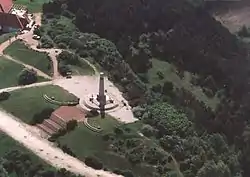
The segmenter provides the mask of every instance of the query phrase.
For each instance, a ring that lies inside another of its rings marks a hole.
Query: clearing
[[[188,91],[189,91],[199,100],[203,102],[213,110],[215,110],[217,106],[220,102],[219,97],[218,99],[216,95],[212,98],[208,98],[208,96],[203,92],[201,87],[197,86],[195,86],[191,83],[192,77],[194,77],[191,73],[187,72],[184,72],[184,76],[182,79],[177,73],[177,71],[175,67],[169,63],[165,61],[163,61],[156,59],[152,59],[152,68],[148,71],[148,75],[149,85],[152,86],[157,84],[161,84],[161,85],[166,81],[172,82],[173,85],[177,88],[183,88]],[[157,74],[159,71],[164,74],[164,78],[161,80]]]
[[[43,4],[48,2],[51,0],[33,0],[35,1],[27,0],[15,0],[14,3],[17,4],[23,5],[27,7],[31,13],[40,12],[42,11],[42,8]]]
[[[29,48],[23,43],[19,40],[14,42],[4,50],[4,54],[6,54],[12,57],[13,59],[18,60],[24,63],[32,66],[51,76],[53,75],[52,67],[52,63],[49,56],[44,52],[38,52],[33,50]]]
[[[48,108],[53,108],[55,109],[59,107],[59,106],[48,103],[43,97],[44,94],[55,97],[56,100],[65,101],[72,100],[76,100],[77,98],[73,95],[69,93],[61,88],[57,86],[49,85],[50,86],[45,86],[29,88],[22,89],[11,92],[11,95],[8,100],[0,102],[0,107],[1,107],[8,112],[19,118],[26,123],[30,123],[30,122],[35,114],[41,112],[43,109]]]
[[[74,65],[68,65],[72,72],[72,75],[94,75],[95,73],[95,72],[91,66],[85,61],[81,59],[80,64],[80,66]]]
[[[245,26],[250,27],[250,1],[248,0],[239,0],[241,1],[236,1],[223,4],[222,6],[214,9],[213,12],[215,19],[219,21],[233,33],[237,32],[243,25],[247,25]]]
[[[2,55],[0,58],[0,89],[10,87],[17,86],[18,84],[18,77],[19,73],[25,68],[23,66],[16,63],[12,61],[5,59]],[[38,76],[38,82],[44,81],[48,80],[42,77]],[[7,76],[9,77],[6,77]]]

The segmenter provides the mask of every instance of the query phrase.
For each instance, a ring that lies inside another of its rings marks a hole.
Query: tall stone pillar
[[[98,98],[100,109],[101,117],[104,118],[105,116],[105,111],[106,99],[104,85],[104,74],[102,71],[100,74],[99,87],[99,91]]]

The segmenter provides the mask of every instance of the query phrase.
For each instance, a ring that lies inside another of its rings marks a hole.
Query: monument
[[[101,116],[103,119],[105,116],[105,110],[106,100],[106,96],[104,92],[104,73],[102,72],[100,73],[99,88],[99,94],[97,96],[97,101],[99,101],[99,104]]]
[[[98,93],[94,93],[90,95],[89,96],[88,94],[84,100],[84,105],[89,109],[94,109],[99,111],[103,119],[105,116],[105,111],[113,110],[115,108],[119,106],[119,101],[117,101],[111,93],[107,93],[109,92],[105,89],[105,82],[104,84],[105,79],[104,74],[103,72],[100,73],[99,84]]]

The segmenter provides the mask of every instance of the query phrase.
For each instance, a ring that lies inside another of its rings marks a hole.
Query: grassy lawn
[[[54,86],[52,85],[50,86],[46,86],[29,88],[18,90],[11,92],[11,95],[9,99],[5,101],[0,102],[0,107],[1,107],[8,112],[19,118],[26,123],[29,123],[32,119],[35,114],[40,112],[45,108],[49,108],[47,107],[53,108],[55,109],[59,107],[59,106],[51,104],[44,100],[43,95],[43,94],[47,94],[49,96],[54,96],[56,100],[61,100],[63,101],[76,99],[77,98],[73,95],[64,90],[58,86]]]
[[[22,61],[22,62],[35,67],[36,68],[51,76],[52,76],[52,64],[49,57],[45,52],[38,52],[33,50],[29,48],[24,44],[20,41],[15,41],[8,47],[4,50],[4,53],[9,55],[13,57],[14,59]]]
[[[9,39],[9,38],[14,36],[15,33],[3,33],[5,34],[1,34],[0,37],[0,44],[4,42]]]
[[[18,64],[6,59],[2,57],[0,57],[0,81],[1,79],[0,85],[0,89],[10,87],[19,85],[18,84],[18,76],[20,72],[24,69],[24,67]],[[42,77],[38,77],[38,82],[45,81],[47,81],[48,80]]]
[[[94,75],[95,73],[92,67],[87,64],[84,60],[81,60],[81,65],[79,66],[73,65],[69,65],[69,66],[71,70],[73,75]]]
[[[99,134],[94,132],[90,130],[83,124],[81,124],[78,128],[62,137],[58,140],[63,144],[67,144],[77,155],[82,161],[86,156],[95,154],[101,151],[104,151],[107,147],[104,145],[106,144],[102,139],[102,135],[113,130],[113,128],[119,124],[118,121],[111,117],[107,116],[103,119],[102,120],[99,116],[94,118],[89,118],[89,124],[96,126],[98,126],[98,125],[102,128],[103,132]]]
[[[29,12],[35,13],[36,12],[42,12],[42,5],[45,3],[51,1],[49,0],[33,0],[33,2],[32,2],[29,0],[17,0],[13,2],[16,4],[18,4],[26,6],[28,8]]]
[[[100,159],[103,163],[106,168],[113,169],[132,170],[136,174],[140,174],[140,176],[149,177],[150,172],[152,172],[152,168],[148,167],[144,167],[139,165],[135,166],[136,167],[131,166],[130,162],[122,156],[119,155],[109,150],[109,144],[103,140],[103,135],[107,133],[112,132],[115,127],[121,125],[117,120],[107,115],[104,119],[100,118],[99,116],[94,118],[89,118],[89,124],[96,126],[100,126],[103,131],[100,133],[96,133],[88,129],[84,124],[80,124],[75,130],[67,134],[62,137],[60,137],[58,141],[63,145],[67,145],[76,155],[80,160],[84,161],[86,156],[95,156]],[[135,127],[139,127],[136,124]],[[129,127],[133,125],[129,125]]]
[[[212,98],[210,98],[203,92],[201,87],[192,85],[191,81],[192,77],[193,77],[191,73],[187,72],[184,73],[184,77],[180,78],[176,73],[176,68],[172,65],[167,62],[158,60],[153,58],[152,63],[153,67],[149,70],[148,75],[149,81],[149,85],[163,84],[165,80],[166,81],[172,82],[175,87],[178,88],[183,88],[188,91],[189,91],[199,100],[203,102],[213,110],[216,108],[220,101],[218,97],[216,96]],[[161,71],[165,77],[161,81],[157,75],[157,71]]]

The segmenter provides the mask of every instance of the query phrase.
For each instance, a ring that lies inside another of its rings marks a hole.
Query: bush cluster
[[[0,95],[0,101],[4,101],[8,99],[10,97],[10,93],[8,92],[1,92]]]

